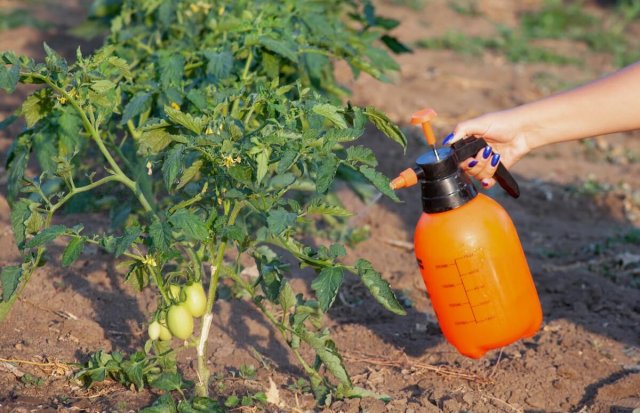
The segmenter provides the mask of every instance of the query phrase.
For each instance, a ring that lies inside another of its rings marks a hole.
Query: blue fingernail
[[[468,167],[471,168],[475,166],[478,162],[478,161],[474,159],[472,160],[468,163]]]
[[[449,133],[451,134],[447,135],[443,141],[443,145],[447,145],[453,138],[454,137],[454,133]]]
[[[497,166],[500,160],[500,154],[496,153],[495,153],[492,158],[491,162],[491,166],[495,167],[496,166]]]
[[[481,182],[482,186],[486,188],[487,186],[488,188],[489,183],[487,181],[483,180]]]
[[[491,146],[486,146],[483,152],[483,158],[486,159],[489,157],[492,152],[492,150]]]

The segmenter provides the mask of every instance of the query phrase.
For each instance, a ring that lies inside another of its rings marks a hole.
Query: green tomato
[[[169,287],[169,294],[171,298],[179,302],[181,301],[181,286],[176,284],[171,284]]]
[[[200,317],[204,315],[206,311],[207,301],[207,297],[205,293],[204,289],[201,283],[197,282],[187,286],[185,288],[186,299],[184,303],[189,311],[193,317]]]
[[[193,317],[189,311],[185,304],[177,304],[170,307],[167,313],[167,326],[172,335],[180,339],[185,340],[193,334],[194,326]]]
[[[172,335],[168,328],[164,325],[160,324],[160,328],[159,339],[162,341],[169,341],[172,339]]]
[[[148,325],[148,334],[150,339],[153,340],[157,340],[160,336],[161,330],[161,326],[159,322],[158,321],[154,321]]]

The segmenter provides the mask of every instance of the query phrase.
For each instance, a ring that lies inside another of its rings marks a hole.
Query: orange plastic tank
[[[538,297],[519,238],[508,214],[497,202],[482,194],[478,194],[474,199],[455,209],[438,213],[423,213],[418,222],[415,233],[415,251],[420,270],[444,336],[463,355],[474,358],[482,357],[487,351],[505,346],[518,340],[535,334],[542,322],[542,312]]]
[[[413,116],[411,123],[422,126],[432,150],[421,155],[416,162],[416,167],[405,170],[390,184],[393,190],[421,183],[423,212],[416,227],[414,239],[416,258],[441,329],[447,340],[466,356],[478,359],[490,350],[499,348],[536,333],[542,323],[542,311],[537,292],[516,230],[507,212],[495,201],[477,191],[470,179],[459,167],[460,163],[486,147],[486,142],[482,138],[471,137],[458,141],[450,147],[436,148],[429,121],[435,116],[435,111],[424,109]],[[502,164],[498,164],[494,178],[512,197],[519,197],[518,184]]]

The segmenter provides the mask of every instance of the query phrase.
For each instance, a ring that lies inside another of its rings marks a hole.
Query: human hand
[[[527,139],[528,134],[521,125],[520,117],[512,110],[506,110],[486,114],[479,117],[462,122],[457,125],[453,133],[446,137],[442,144],[450,144],[469,136],[475,136],[483,139],[487,142],[488,146],[478,152],[475,157],[463,161],[460,166],[467,174],[479,180],[484,188],[491,188],[495,183],[493,177],[499,163],[502,162],[506,168],[510,167],[532,149]]]

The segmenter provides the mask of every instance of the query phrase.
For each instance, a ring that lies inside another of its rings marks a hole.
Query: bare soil
[[[443,339],[423,285],[410,247],[415,223],[421,213],[418,190],[413,188],[399,193],[404,203],[383,200],[368,206],[346,196],[347,204],[359,211],[352,224],[370,226],[371,237],[348,252],[351,259],[362,257],[371,260],[410,307],[406,317],[395,316],[381,309],[354,279],[348,279],[341,298],[326,318],[356,384],[393,397],[388,404],[372,399],[337,401],[326,412],[630,412],[640,405],[640,240],[623,236],[640,223],[640,134],[634,133],[552,146],[533,153],[512,168],[524,192],[519,200],[508,199],[499,189],[489,191],[507,209],[516,224],[542,301],[545,319],[542,329],[533,337],[489,353],[479,361],[465,358]],[[71,269],[64,269],[53,259],[35,274],[0,330],[0,412],[60,411],[134,411],[158,397],[148,390],[138,393],[109,382],[85,390],[68,377],[66,362],[83,362],[96,349],[131,351],[143,346],[147,316],[155,304],[149,294],[138,294],[124,283],[113,259],[97,250],[86,252]],[[562,66],[511,64],[499,55],[468,56],[446,51],[415,50],[414,54],[398,56],[402,71],[387,85],[365,77],[347,83],[353,90],[353,103],[378,106],[403,125],[415,109],[432,105],[440,114],[435,123],[438,137],[446,135],[458,121],[484,112],[512,106],[552,93],[553,87],[539,79],[552,79],[554,84],[577,84],[613,70],[608,58],[559,42],[555,47],[583,55],[584,66]],[[210,338],[210,362],[214,371],[225,378],[225,386],[215,389],[220,398],[267,390],[272,379],[286,407],[264,406],[252,411],[315,411],[312,397],[292,386],[302,374],[285,345],[250,302],[220,300]],[[484,17],[458,15],[442,0],[429,0],[421,11],[380,0],[377,4],[382,14],[402,20],[395,34],[407,43],[455,28],[471,34],[490,34],[492,21],[514,26],[520,11],[540,5],[538,1],[489,0],[477,2]],[[72,57],[78,44],[88,51],[98,43],[73,38],[65,31],[85,18],[85,2],[76,0],[34,2],[0,1],[1,8],[28,7],[38,16],[55,24],[47,30],[25,27],[2,32],[0,47],[42,58],[42,40]],[[383,171],[391,176],[411,165],[417,154],[426,149],[417,132],[407,129],[411,139],[406,154],[372,131],[366,137],[380,158]],[[0,178],[0,267],[17,261],[19,256],[11,233],[4,178]],[[0,96],[0,109],[5,117],[19,103],[19,96]],[[258,366],[256,379],[241,379],[235,374],[243,363]],[[67,222],[89,222],[97,228],[108,224],[96,216],[66,217]],[[193,379],[193,353],[181,357],[180,369]],[[0,151],[6,151],[16,130],[0,135]],[[308,273],[296,273],[295,285],[304,289],[310,283]],[[589,2],[588,7],[602,15],[609,12]],[[339,75],[347,80],[349,70],[339,66]],[[14,363],[12,368],[5,361],[18,360],[41,364]]]

